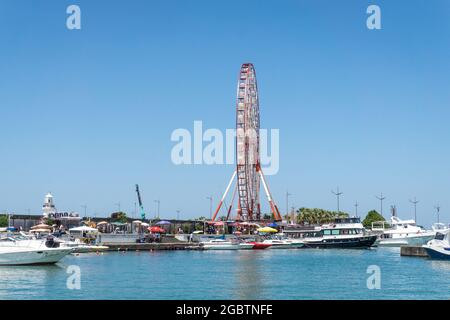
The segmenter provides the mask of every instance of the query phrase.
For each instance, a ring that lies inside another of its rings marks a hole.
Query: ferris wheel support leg
[[[229,206],[227,214],[227,222],[230,218],[230,216],[232,208],[236,194],[237,190],[237,185],[236,183],[233,193],[233,195],[230,206]]]
[[[235,170],[224,193],[221,199],[212,219],[212,221],[215,221],[217,215],[223,203],[223,202],[227,195],[230,188],[235,177],[237,172]]]
[[[263,186],[269,203],[273,214],[276,221],[281,221],[282,219],[278,209],[273,200],[267,185],[265,179],[264,175],[260,167],[258,167],[257,170],[260,175]]]

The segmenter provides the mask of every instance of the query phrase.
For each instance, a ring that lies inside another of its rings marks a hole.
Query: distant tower
[[[49,215],[53,215],[57,212],[53,201],[53,197],[51,193],[50,192],[45,196],[44,203],[42,209],[43,209],[43,213],[44,217],[48,217]]]

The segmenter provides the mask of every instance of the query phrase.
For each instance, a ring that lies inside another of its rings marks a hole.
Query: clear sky
[[[176,128],[192,129],[194,120],[202,120],[205,128],[234,128],[236,84],[240,64],[251,61],[256,68],[260,93],[261,127],[280,129],[280,171],[268,179],[274,198],[284,213],[286,189],[292,194],[289,205],[336,209],[336,200],[330,190],[339,185],[342,192],[341,209],[353,213],[356,199],[361,213],[380,208],[375,195],[383,192],[386,196],[384,212],[394,203],[401,218],[413,218],[413,210],[409,198],[418,197],[418,223],[429,225],[435,220],[434,205],[441,204],[441,219],[450,222],[450,39],[450,2],[446,0],[420,1],[303,1],[211,0],[181,1],[168,0],[150,1],[46,1],[0,0],[0,211],[39,213],[46,191],[53,192],[58,209],[82,211],[81,205],[87,204],[89,214],[103,216],[117,209],[117,203],[131,214],[136,200],[134,185],[139,182],[146,211],[154,217],[157,199],[161,200],[161,217],[174,218],[178,209],[184,218],[209,215],[209,195],[217,202],[233,170],[231,165],[174,166],[170,156],[174,144],[169,137]],[[366,26],[368,4],[379,4],[382,14],[382,30],[368,30]],[[80,5],[82,30],[66,29],[66,7],[71,4]]]

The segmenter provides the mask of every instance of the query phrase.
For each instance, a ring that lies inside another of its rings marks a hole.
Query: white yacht
[[[305,246],[315,248],[367,248],[372,246],[376,240],[376,235],[369,235],[360,221],[361,218],[353,217],[351,218],[337,218],[331,223],[322,225],[321,227],[317,227],[313,230],[304,233],[302,239],[305,244]]]
[[[385,221],[373,223],[372,226],[372,232],[382,232],[374,245],[396,247],[407,245],[420,246],[426,243],[435,237],[436,232],[432,230],[425,230],[421,227],[416,225],[415,220],[401,220],[396,216],[392,216],[391,219],[390,228],[385,227],[386,223]]]
[[[432,226],[432,230],[437,233],[438,232],[443,233],[449,230],[450,230],[450,225],[446,225],[443,223],[434,223]]]
[[[271,245],[267,248],[272,249],[290,249],[299,248],[304,246],[304,242],[302,240],[298,239],[290,239],[283,236],[278,235],[269,238],[265,239],[261,242],[264,245]]]
[[[200,243],[200,247],[206,250],[236,250],[240,249],[240,245],[241,244],[230,241],[228,241],[224,239],[208,239],[210,240],[201,241]]]
[[[30,239],[18,236],[7,236],[7,237],[0,239],[0,265],[24,265],[47,264],[52,264],[57,262],[63,258],[63,257],[72,252],[72,248],[60,248],[55,242],[48,240],[42,240]]]
[[[426,251],[430,258],[435,259],[439,259],[450,260],[450,229],[447,228],[441,232],[437,232],[435,238],[431,240],[425,245],[422,246]]]

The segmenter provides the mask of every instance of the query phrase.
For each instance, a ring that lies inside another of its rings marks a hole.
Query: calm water
[[[319,250],[313,249],[245,251],[188,251],[105,253],[103,255],[83,254],[65,257],[61,262],[54,266],[16,267],[0,267],[0,299],[450,299],[450,262],[433,261],[421,258],[400,257],[399,249],[381,248],[374,250]],[[66,268],[70,265],[79,265],[81,272],[81,290],[69,290],[66,285],[67,277]],[[368,290],[366,283],[369,276],[366,272],[369,265],[378,265],[381,270],[381,290]]]

